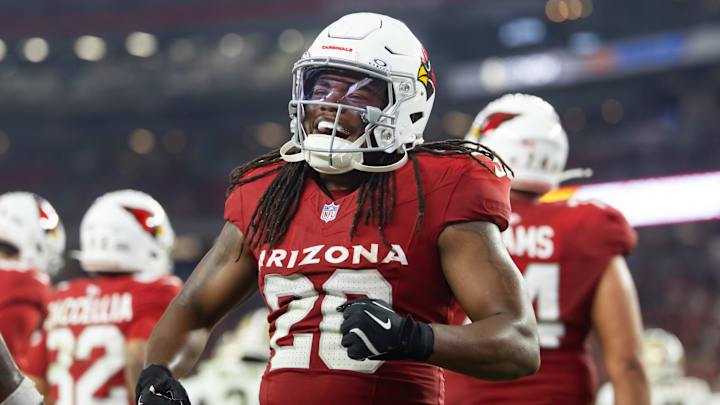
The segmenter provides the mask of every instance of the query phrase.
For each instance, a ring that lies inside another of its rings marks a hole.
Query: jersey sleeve
[[[608,205],[589,203],[587,211],[584,215],[582,231],[576,234],[584,237],[575,238],[577,250],[585,256],[598,257],[610,257],[618,255],[627,255],[631,253],[637,242],[637,234],[620,212]]]
[[[231,193],[226,200],[224,214],[224,218],[227,222],[231,222],[242,232],[244,232],[246,223],[243,211],[242,196],[242,187],[236,187]]]
[[[477,158],[485,164],[487,168],[474,161],[465,162],[466,168],[459,178],[450,196],[443,220],[443,227],[458,222],[481,221],[491,222],[495,224],[503,231],[508,227],[509,216],[511,211],[509,198],[510,182],[506,173],[502,169],[498,163],[489,159],[483,155],[478,155]]]
[[[4,308],[0,312],[0,332],[5,340],[9,350],[15,359],[24,356],[29,346],[30,338],[31,334],[38,328],[42,318],[42,313],[40,308],[22,303]]]
[[[46,274],[35,270],[21,271],[4,271],[0,272],[0,283],[3,287],[3,291],[0,295],[0,308],[17,303],[21,303],[36,307],[43,312],[50,296],[50,279]]]
[[[50,294],[49,279],[45,274],[34,270],[20,272],[16,271],[9,271],[3,272],[0,281],[4,288],[0,296],[0,332],[3,336],[11,353],[16,359],[24,355],[28,348],[31,334],[38,328],[44,315],[46,304]]]
[[[172,300],[178,293],[183,285],[180,279],[174,276],[166,276],[153,283],[144,286],[133,293],[133,308],[134,314],[138,314],[133,320],[129,326],[127,332],[126,339],[148,339],[151,332],[157,322],[163,314],[165,310]]]
[[[26,356],[18,362],[18,365],[24,374],[45,378],[47,370],[48,362],[46,347],[46,340],[47,336],[46,331],[38,331],[40,330],[34,332],[30,340],[30,346]]]

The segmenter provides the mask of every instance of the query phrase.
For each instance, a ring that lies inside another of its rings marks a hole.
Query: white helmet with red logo
[[[96,199],[82,219],[80,231],[80,250],[76,255],[85,271],[98,272],[134,272],[157,276],[172,273],[171,251],[174,243],[175,235],[165,211],[157,201],[147,194],[133,190],[122,190],[107,193]]]
[[[407,151],[423,141],[423,132],[431,111],[435,96],[435,75],[422,44],[403,22],[384,15],[372,13],[356,13],[344,16],[324,29],[293,68],[293,80],[292,99],[289,105],[292,139],[281,148],[281,154],[286,161],[305,161],[317,171],[332,174],[344,173],[354,169],[373,172],[390,171],[401,167],[407,160]],[[316,80],[324,71],[351,77],[358,80],[341,95],[329,96],[312,92]],[[360,115],[365,126],[364,133],[356,141],[343,140],[343,127],[339,124],[341,115],[350,112]],[[311,134],[303,126],[308,106],[322,106],[335,110],[334,118],[313,125]],[[381,152],[401,155],[393,164],[373,165],[366,161],[363,152]],[[364,104],[359,89],[381,95],[387,104],[381,107]]]
[[[514,177],[511,181],[512,188],[535,193],[544,193],[558,187],[560,182],[575,177],[589,177],[592,172],[588,169],[576,169],[564,171],[568,155],[568,140],[559,118],[553,107],[541,98],[525,94],[507,94],[491,102],[476,116],[465,139],[469,141],[481,143],[498,153],[514,171]]]
[[[18,250],[20,260],[27,265],[52,275],[58,271],[64,264],[63,255],[65,248],[66,237],[62,223],[53,206],[45,199],[33,193],[27,192],[9,192],[0,195],[0,241],[13,246]]]

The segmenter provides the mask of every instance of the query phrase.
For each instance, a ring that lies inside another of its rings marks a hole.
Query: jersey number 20
[[[319,325],[320,334],[318,354],[320,358],[329,369],[340,370],[349,370],[368,373],[372,373],[384,362],[371,360],[359,361],[348,358],[345,348],[341,346],[340,326],[343,320],[342,314],[335,309],[347,301],[347,294],[364,295],[370,298],[381,299],[391,304],[392,288],[389,282],[375,269],[356,270],[344,269],[337,269],[321,287],[325,295],[321,304],[322,319]],[[315,289],[312,282],[300,273],[287,276],[272,274],[265,277],[264,295],[272,311],[280,310],[279,298],[285,296],[295,297],[287,306],[287,311],[275,320],[275,331],[269,343],[275,353],[270,362],[270,369],[289,368],[309,368],[313,341],[313,333],[296,333],[292,334],[293,344],[280,346],[277,341],[288,336],[292,326],[305,318],[312,310],[320,294]]]

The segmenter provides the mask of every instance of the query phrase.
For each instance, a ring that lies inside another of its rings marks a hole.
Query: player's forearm
[[[622,364],[608,365],[608,369],[611,381],[614,389],[615,405],[650,405],[650,395],[648,379],[643,366],[639,358],[634,358],[623,361]]]
[[[145,366],[152,364],[166,366],[177,379],[190,371],[199,358],[207,342],[210,331],[209,327],[200,322],[195,313],[189,310],[176,299],[170,305],[153,330],[148,341],[145,357]]]
[[[534,318],[514,320],[507,314],[500,314],[463,326],[455,326],[436,324],[432,325],[435,337],[434,352],[427,361],[435,365],[478,378],[498,381],[515,379],[530,375],[536,372],[540,364],[539,351]]]

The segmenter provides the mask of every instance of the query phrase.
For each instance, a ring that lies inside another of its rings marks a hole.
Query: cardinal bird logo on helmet
[[[49,202],[38,196],[34,195],[35,200],[37,204],[39,220],[40,225],[43,230],[54,238],[58,238],[57,233],[60,222],[59,218],[56,212]]]
[[[429,61],[427,52],[423,47],[422,52],[423,56],[422,57],[420,67],[417,75],[417,79],[423,84],[426,90],[426,97],[428,101],[433,94],[434,94],[436,81],[434,71]]]
[[[157,218],[155,218],[155,214],[150,211],[139,208],[126,207],[122,207],[134,216],[134,217],[145,231],[154,237],[155,237],[162,233],[162,228],[158,224]]]
[[[520,115],[519,114],[499,112],[497,112],[490,115],[478,126],[473,126],[472,130],[472,134],[477,140],[482,135],[484,135],[491,131],[496,129],[503,123],[512,119]]]

